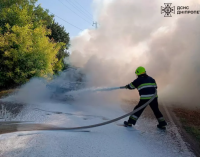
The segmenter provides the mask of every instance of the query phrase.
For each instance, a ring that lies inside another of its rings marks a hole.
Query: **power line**
[[[80,7],[79,9],[75,3],[74,5],[74,2],[70,0],[66,0],[71,6],[77,10],[82,14],[84,14],[88,19],[88,17],[90,18],[92,17],[87,15],[89,14],[86,14]]]
[[[67,23],[72,26],[82,31],[82,29],[74,25],[67,21],[56,15],[49,11],[51,13],[55,16]]]
[[[92,17],[92,15],[87,13],[86,11],[83,11],[85,10],[81,8],[83,7],[78,6],[75,2],[74,0],[70,1],[72,0],[65,0],[68,2],[76,9],[80,12],[81,12],[85,15],[90,18]]]
[[[60,2],[61,3],[67,8],[70,10],[82,19],[88,23],[90,23],[91,25],[91,23],[87,21],[87,20],[80,16],[70,8],[64,4],[61,0],[59,0]]]
[[[80,8],[84,8],[83,9],[87,14],[88,12],[88,15],[92,16],[92,14],[86,10],[85,11],[84,7],[75,0],[72,1],[77,4],[78,4]]]

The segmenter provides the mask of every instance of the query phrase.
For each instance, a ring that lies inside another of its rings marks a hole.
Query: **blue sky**
[[[64,26],[67,32],[69,32],[70,36],[70,38],[72,38],[78,35],[81,31],[82,30],[90,28],[95,28],[92,26],[93,20],[92,14],[93,16],[92,9],[92,0],[38,0],[37,4],[41,4],[41,6],[45,9],[47,9],[54,14],[60,17],[61,18],[59,18],[55,16],[55,21],[59,23],[60,25]],[[71,26],[70,24],[66,23],[68,22],[74,25],[75,26]],[[79,29],[75,28],[77,27],[81,29]],[[63,20],[59,19],[62,18]]]

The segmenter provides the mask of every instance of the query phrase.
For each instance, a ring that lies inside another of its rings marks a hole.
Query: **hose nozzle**
[[[120,89],[125,89],[126,87],[127,86],[124,86],[120,87]]]

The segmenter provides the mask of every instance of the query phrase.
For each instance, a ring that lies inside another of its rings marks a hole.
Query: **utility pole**
[[[97,28],[97,22],[93,22],[92,26],[95,26],[96,30]]]

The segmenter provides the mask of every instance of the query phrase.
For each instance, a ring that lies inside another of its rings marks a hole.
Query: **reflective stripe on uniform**
[[[155,85],[146,85],[148,86],[143,86],[137,89],[140,90],[144,88],[155,87],[158,87]]]
[[[131,82],[129,85],[131,89],[134,89],[135,87]]]
[[[165,121],[164,117],[161,117],[159,118],[158,119],[159,122]]]
[[[147,95],[142,95],[139,97],[150,97],[154,96],[154,94],[151,94]]]
[[[143,97],[146,95],[142,95],[144,96],[139,98],[142,99],[151,99],[153,97]],[[155,96],[158,97],[158,96],[159,95]]]
[[[137,116],[133,115],[131,115],[130,118],[134,120],[137,120],[139,118]]]
[[[142,84],[136,88],[142,88],[140,87],[152,85],[156,86],[156,83],[146,83]]]

